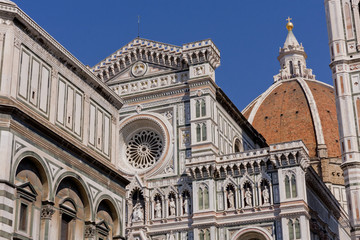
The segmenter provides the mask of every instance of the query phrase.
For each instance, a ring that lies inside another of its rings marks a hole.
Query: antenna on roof
[[[138,38],[140,38],[140,15],[138,15]]]

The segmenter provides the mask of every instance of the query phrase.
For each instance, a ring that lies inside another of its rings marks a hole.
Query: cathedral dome
[[[339,135],[334,92],[334,87],[316,80],[311,69],[306,68],[306,60],[307,56],[301,43],[299,44],[292,31],[293,25],[288,28],[291,18],[287,26],[288,34],[284,45],[280,50],[278,59],[281,67],[280,73],[274,76],[274,83],[267,90],[248,105],[242,112],[248,120],[265,138],[269,144],[302,139],[309,150],[309,154],[311,158],[335,158],[339,159],[341,155],[339,143]]]
[[[244,115],[249,121],[265,138],[269,144],[302,139],[309,150],[309,154],[311,158],[318,157],[326,146],[328,158],[340,158],[339,136],[335,100],[333,87],[319,81],[299,78],[291,78],[286,80],[278,81],[271,86],[262,94],[248,105],[243,111]]]

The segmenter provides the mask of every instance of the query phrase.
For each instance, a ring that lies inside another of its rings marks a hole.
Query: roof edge
[[[250,135],[254,135],[255,141],[260,147],[268,147],[268,144],[266,143],[266,139],[254,128],[238,109],[234,104],[222,90],[220,87],[216,87],[216,98],[218,101],[224,108],[234,119],[239,125],[245,128],[244,130]]]
[[[81,79],[93,88],[97,92],[116,108],[119,109],[123,106],[123,99],[112,90],[104,83],[91,72],[85,65],[74,56],[63,46],[57,41],[47,32],[21,9],[16,5],[11,5],[8,3],[0,1],[0,13],[6,13],[13,17],[14,24],[18,24],[18,27],[23,27],[28,30],[33,31],[40,35],[43,43],[37,42],[41,45],[47,50],[51,49],[58,57],[62,58],[65,63],[67,62],[74,66],[70,70],[76,73],[79,77]],[[69,68],[66,64],[64,65]]]

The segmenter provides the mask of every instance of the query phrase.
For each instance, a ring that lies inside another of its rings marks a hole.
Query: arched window
[[[196,118],[200,117],[200,102],[198,99],[195,104],[196,106]]]
[[[197,124],[196,129],[196,134],[197,142],[200,142],[201,140],[201,125],[199,124]]]
[[[201,229],[203,230],[199,230],[199,240],[211,240],[210,237],[210,233],[209,229]]]
[[[234,149],[233,149],[235,153],[240,152],[242,152],[244,149],[241,142],[237,137],[236,140],[234,142]]]
[[[73,229],[75,226],[75,219],[77,214],[77,210],[75,204],[73,200],[69,198],[69,199],[64,201],[60,206],[61,212],[61,221],[60,238],[61,240],[65,240],[69,239],[69,236],[74,235],[74,233]]]
[[[301,239],[301,238],[300,223],[298,219],[296,219],[295,222],[295,227],[294,225],[295,229],[295,235],[296,239]]]
[[[208,209],[209,207],[209,194],[208,187],[203,185],[204,186],[200,186],[198,192],[199,208],[199,210]]]
[[[204,206],[203,205],[203,191],[200,187],[198,191],[199,206],[199,210],[202,210]]]
[[[289,61],[290,75],[293,76],[294,72],[293,66],[293,62],[291,61]]]
[[[204,208],[207,209],[209,208],[209,192],[207,187],[205,187],[204,190]]]
[[[114,236],[118,235],[121,231],[120,224],[121,226],[120,221],[117,210],[114,203],[108,199],[103,199],[99,204],[97,208],[96,215],[96,233],[98,237],[99,240],[102,239],[113,239]]]
[[[289,239],[294,239],[294,225],[292,220],[289,220],[288,223]]]
[[[290,183],[290,181],[289,176],[285,176],[285,186],[286,198],[291,198]]]
[[[290,219],[289,218],[288,223],[289,239],[294,240],[301,239],[301,232],[299,219]]]
[[[201,103],[201,116],[205,116],[206,114],[206,107],[205,100],[202,100]]]
[[[207,131],[206,124],[205,122],[202,126],[202,141],[206,141],[207,137]]]
[[[196,138],[197,142],[206,141],[207,139],[207,130],[206,123],[200,123],[196,125]]]
[[[204,239],[205,235],[203,230],[200,230],[199,233],[199,240],[206,240]]]
[[[16,188],[16,197],[14,213],[16,219],[14,223],[14,231],[19,235],[24,236],[32,236],[33,232],[38,232],[42,226],[32,224],[35,222],[40,222],[40,218],[51,218],[51,217],[55,211],[50,203],[49,206],[49,214],[41,215],[39,211],[43,207],[47,207],[47,203],[43,202],[48,194],[48,188],[49,181],[46,174],[45,169],[37,159],[32,157],[26,157],[20,161],[16,169],[14,181]],[[4,207],[14,207],[6,202],[3,201]]]
[[[90,205],[89,198],[83,183],[80,177],[68,176],[61,181],[58,186],[56,190],[55,201],[55,207],[61,210],[55,213],[55,216],[57,216],[59,220],[60,224],[60,235],[58,239],[70,239],[70,236],[79,236],[83,234],[85,230],[85,219],[90,219]]]
[[[292,197],[295,198],[293,197],[297,197],[296,181],[296,179],[295,175],[292,175],[291,180],[291,181]]]
[[[210,232],[207,228],[205,231],[205,240],[210,240]]]
[[[285,178],[285,186],[286,198],[293,198],[297,197],[297,191],[296,178],[295,174],[291,174],[291,176],[286,175]]]

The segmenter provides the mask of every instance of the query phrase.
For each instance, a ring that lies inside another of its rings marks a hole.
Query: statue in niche
[[[186,232],[182,234],[182,240],[188,240],[188,232],[187,234]]]
[[[170,235],[169,236],[169,240],[175,240],[175,236],[173,232],[171,231]]]
[[[263,190],[262,192],[264,204],[268,204],[269,202],[269,196],[270,198],[269,193],[269,191],[266,185],[265,185]]]
[[[184,201],[183,202],[183,213],[185,214],[189,214],[190,210],[189,209],[189,198],[186,194]]]
[[[162,216],[161,211],[162,209],[161,204],[159,200],[157,200],[155,206],[155,218],[161,218],[161,214]]]
[[[248,187],[245,192],[245,200],[246,206],[250,206],[251,208],[252,204],[252,193]]]
[[[143,209],[140,203],[141,202],[137,202],[133,208],[133,211],[132,222],[136,222],[144,220],[143,219]]]
[[[281,79],[285,79],[289,78],[290,74],[288,69],[286,65],[284,64],[281,70],[280,71],[280,77]]]
[[[227,194],[228,204],[229,202],[228,207],[229,208],[233,208],[235,207],[234,200],[234,195],[233,191],[229,189]]]
[[[176,207],[175,202],[173,198],[170,198],[169,206],[170,210],[170,216],[175,216],[176,211]]]

